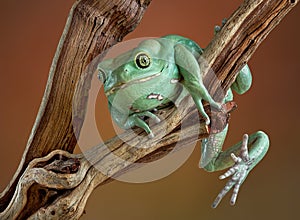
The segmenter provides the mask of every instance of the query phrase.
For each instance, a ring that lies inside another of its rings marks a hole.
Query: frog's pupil
[[[142,63],[145,64],[147,63],[147,58],[143,57],[142,58]]]

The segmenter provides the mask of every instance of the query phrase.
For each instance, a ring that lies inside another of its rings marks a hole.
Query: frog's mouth
[[[159,76],[160,76],[163,71],[163,68],[161,71],[157,73],[150,76],[139,79],[133,80],[125,83],[121,83],[108,90],[109,91],[105,92],[106,96],[108,96],[112,94],[121,89],[123,89],[131,85],[140,83],[148,81],[153,79]]]

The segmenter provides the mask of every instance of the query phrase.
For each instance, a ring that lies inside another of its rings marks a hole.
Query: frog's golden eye
[[[140,53],[136,56],[135,61],[135,62],[137,66],[138,67],[143,69],[149,67],[151,63],[151,59],[150,58],[147,54],[143,53]]]

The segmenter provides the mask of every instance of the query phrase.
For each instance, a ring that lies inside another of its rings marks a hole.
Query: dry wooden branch
[[[74,4],[52,65],[46,90],[38,116],[19,167],[10,184],[0,196],[0,219],[21,219],[25,218],[38,219],[77,219],[82,215],[87,200],[94,188],[109,181],[112,176],[119,175],[136,162],[155,160],[172,150],[178,141],[181,147],[188,143],[196,141],[208,134],[208,129],[203,125],[192,123],[199,116],[190,97],[185,98],[180,105],[186,107],[180,111],[173,108],[166,109],[159,112],[166,120],[165,135],[161,130],[161,126],[155,126],[153,130],[156,137],[151,140],[137,136],[135,132],[142,133],[140,129],[126,132],[120,136],[107,141],[104,145],[97,146],[83,155],[71,155],[76,143],[75,136],[79,134],[85,113],[85,108],[91,75],[83,71],[94,57],[120,40],[138,24],[150,0],[104,0],[100,1],[92,0],[80,0]],[[209,90],[218,99],[222,98],[222,89],[226,91],[234,80],[238,71],[249,59],[259,45],[268,34],[293,7],[297,4],[300,0],[246,0],[231,17],[221,31],[215,37],[205,51],[200,62]],[[215,113],[215,128],[210,131],[215,132],[222,129],[228,121],[228,113],[233,108],[230,104],[224,107],[224,113]],[[83,106],[79,112],[75,112],[76,126],[72,127],[72,105],[74,92],[76,102]],[[106,156],[112,153],[125,160],[121,163]],[[180,127],[182,118],[188,119],[184,127]],[[98,171],[97,167],[101,167],[102,174]]]
[[[71,10],[51,67],[45,92],[40,109],[18,169],[7,188],[0,194],[0,212],[2,212],[7,208],[17,186],[18,181],[30,162],[35,158],[46,156],[54,150],[58,149],[73,152],[77,142],[75,136],[76,132],[79,133],[84,116],[84,112],[77,112],[76,125],[73,129],[72,118],[72,101],[76,86],[80,78],[84,78],[90,77],[83,71],[87,66],[97,55],[102,53],[117,42],[122,40],[122,38],[136,27],[141,19],[143,14],[151,0],[77,0]],[[83,97],[80,101],[84,107],[87,97]]]

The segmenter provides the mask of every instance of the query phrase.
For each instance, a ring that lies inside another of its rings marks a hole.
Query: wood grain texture
[[[93,58],[102,53],[116,43],[122,40],[124,36],[133,30],[141,20],[142,16],[150,1],[126,0],[78,0],[73,6],[71,10],[63,33],[50,69],[49,76],[46,88],[36,121],[34,125],[21,161],[17,171],[14,176],[9,185],[0,195],[0,212],[4,210],[7,206],[12,197],[19,178],[32,160],[36,158],[42,157],[57,149],[61,149],[72,153],[77,143],[75,136],[74,131],[79,133],[84,116],[84,112],[80,112],[76,114],[76,127],[73,129],[72,118],[72,106],[73,98],[76,86],[80,78],[88,78],[84,71]],[[84,107],[87,97],[80,99]]]
[[[182,112],[172,108],[162,110],[157,114],[162,114],[166,124],[166,133],[161,132],[161,125],[153,127],[154,139],[148,139],[141,129],[135,129],[105,142],[106,147],[100,145],[81,155],[73,155],[72,152],[76,143],[75,133],[79,134],[85,113],[84,107],[88,98],[87,93],[91,76],[83,71],[95,56],[119,41],[138,24],[150,0],[144,0],[108,1],[82,0],[75,3],[72,9],[64,32],[52,65],[46,90],[38,116],[18,170],[10,184],[0,196],[0,219],[22,219],[26,218],[35,219],[77,219],[82,215],[88,197],[96,187],[106,183],[113,177],[121,174],[132,167],[135,162],[147,162],[155,160],[170,152],[178,142],[180,147],[184,147],[187,143],[194,142],[208,135],[209,131],[216,132],[224,127],[228,121],[229,113],[234,105],[223,106],[223,113],[209,112],[215,116],[216,128],[208,128],[203,124],[193,123],[199,116],[190,97],[185,98],[182,103]],[[213,39],[202,55],[200,65],[210,92],[218,99],[222,99],[222,92],[226,91],[233,82],[238,72],[270,32],[291,9],[297,4],[300,0],[246,0],[232,15],[223,28]],[[72,126],[72,104],[73,100],[83,106],[80,111],[74,113],[76,124]],[[112,153],[126,162],[121,163],[106,156]],[[182,117],[188,119],[184,127],[180,127]],[[97,167],[101,167],[105,172],[100,173]]]

